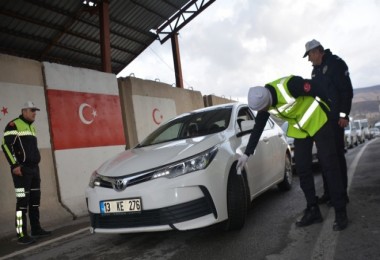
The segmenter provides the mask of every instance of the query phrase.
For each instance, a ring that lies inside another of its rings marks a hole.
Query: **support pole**
[[[111,73],[112,71],[111,58],[110,37],[110,31],[109,10],[109,0],[104,0],[100,2],[99,14],[100,30],[101,57],[102,55],[102,71],[107,72]]]
[[[175,71],[176,87],[179,88],[184,88],[183,83],[182,71],[181,66],[180,56],[178,40],[178,33],[174,33],[171,38],[172,50],[174,65]]]

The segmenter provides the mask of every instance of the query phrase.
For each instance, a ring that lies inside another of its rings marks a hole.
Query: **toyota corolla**
[[[292,182],[291,154],[283,131],[272,119],[268,121],[255,152],[249,159],[240,174],[236,170],[236,164],[240,154],[244,153],[255,119],[255,113],[245,103],[232,103],[200,109],[180,115],[160,126],[135,147],[119,154],[104,163],[92,174],[86,193],[86,197],[91,223],[91,231],[99,233],[127,233],[172,230],[186,230],[204,227],[219,223],[227,230],[242,229],[252,199],[276,185],[282,190],[290,190]]]

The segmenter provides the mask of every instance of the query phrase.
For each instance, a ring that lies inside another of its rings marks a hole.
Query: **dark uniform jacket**
[[[313,81],[317,82],[322,88],[328,98],[327,101],[331,109],[331,118],[335,119],[339,119],[340,113],[344,113],[346,119],[349,119],[348,115],[349,115],[351,108],[351,104],[353,96],[353,89],[349,74],[348,66],[346,64],[341,58],[336,55],[333,55],[329,49],[326,49],[322,59],[321,65],[317,65],[313,67],[312,76]]]
[[[32,166],[38,165],[40,161],[41,157],[38,148],[37,143],[37,139],[35,135],[35,130],[32,124],[34,122],[28,122],[21,114],[19,117],[9,122],[6,127],[4,133],[4,137],[3,141],[2,148],[7,159],[12,169],[16,167],[21,165]],[[17,120],[21,120],[22,129],[17,129],[15,121]]]

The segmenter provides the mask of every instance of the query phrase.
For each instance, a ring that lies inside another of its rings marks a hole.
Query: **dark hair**
[[[322,53],[324,53],[324,47],[321,45],[320,45],[315,48],[315,49]]]

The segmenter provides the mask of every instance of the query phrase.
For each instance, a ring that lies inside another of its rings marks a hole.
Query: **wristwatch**
[[[340,118],[343,118],[348,119],[348,115],[346,113],[340,112],[339,114]]]

